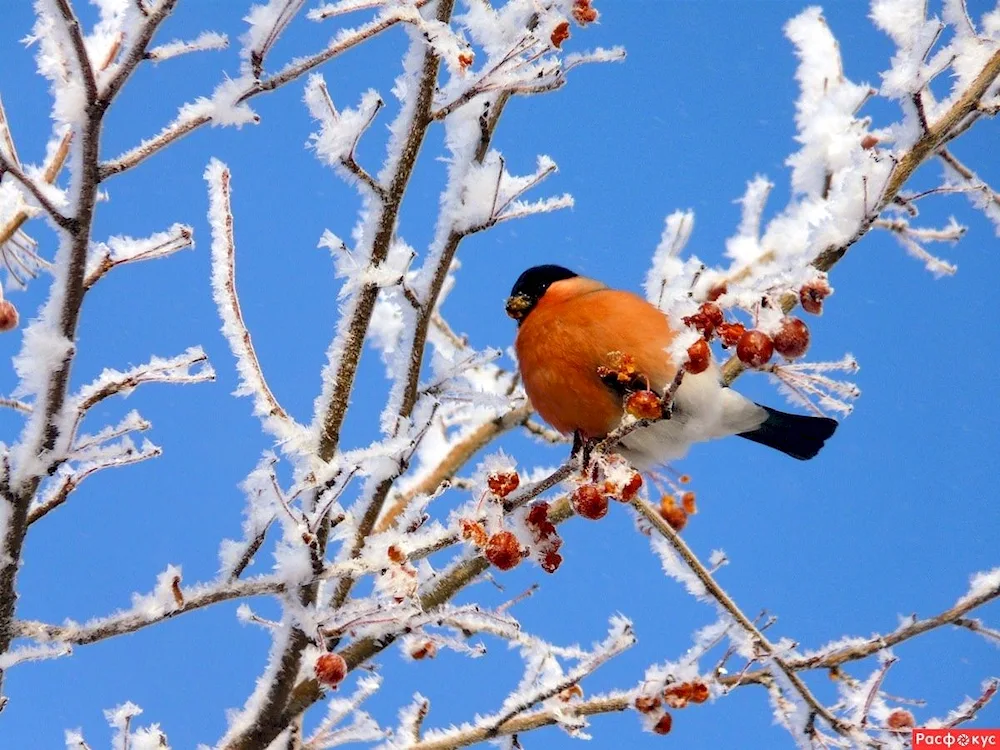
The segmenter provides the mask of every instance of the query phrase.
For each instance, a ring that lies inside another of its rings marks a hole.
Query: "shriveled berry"
[[[641,713],[647,714],[659,709],[661,702],[660,698],[657,696],[638,696],[634,703],[635,709]]]
[[[818,315],[822,313],[823,300],[832,292],[829,286],[824,280],[820,279],[804,285],[800,290],[799,295],[801,306],[806,312]]]
[[[653,728],[653,732],[660,735],[665,735],[669,733],[672,727],[672,718],[670,714],[665,712],[663,716],[656,723]]]
[[[526,522],[533,530],[537,538],[544,539],[556,534],[556,527],[548,520],[549,504],[543,500],[532,505],[529,510],[527,515]]]
[[[517,489],[520,483],[519,476],[516,471],[504,471],[490,473],[487,479],[487,485],[491,492],[501,498],[505,497]]]
[[[487,543],[487,535],[485,530],[481,523],[465,519],[460,519],[460,525],[462,538],[471,542],[477,546],[481,547]]]
[[[701,704],[708,700],[710,693],[708,685],[701,682],[693,682],[691,685],[690,701],[695,704]]]
[[[406,556],[396,545],[390,545],[387,551],[388,557],[393,563],[400,564],[406,561]]]
[[[437,652],[437,645],[432,641],[428,640],[418,645],[414,650],[410,651],[410,657],[415,660],[421,660],[435,657]]]
[[[696,503],[696,494],[692,491],[687,491],[682,494],[681,499],[683,509],[688,515],[692,515],[697,512]]]
[[[0,332],[6,332],[12,330],[17,327],[19,320],[19,315],[15,306],[5,298],[0,301]]]
[[[544,554],[540,563],[541,568],[547,573],[553,573],[559,568],[563,561],[562,556],[553,550],[548,550]]]
[[[574,0],[574,2],[571,14],[574,19],[580,26],[584,26],[597,20],[600,17],[598,11],[591,6],[591,0]]]
[[[717,331],[723,346],[727,348],[736,345],[746,330],[744,325],[740,323],[724,322],[718,326]]]
[[[688,360],[685,365],[685,370],[692,374],[698,374],[703,372],[708,369],[711,359],[711,350],[706,340],[700,339],[688,348],[687,352],[688,356]]]
[[[664,691],[664,702],[668,707],[678,709],[686,707],[691,698],[692,692],[690,683],[678,683],[668,686]]]
[[[886,724],[888,728],[896,730],[911,728],[915,726],[915,719],[912,713],[905,709],[896,709],[887,716]]]
[[[866,134],[862,139],[860,143],[861,147],[866,150],[874,148],[879,142],[879,139],[875,136],[871,134]]]
[[[627,413],[639,419],[659,419],[663,414],[663,408],[661,399],[654,391],[644,390],[632,393],[626,398],[625,405],[625,409]]]
[[[340,654],[333,652],[321,654],[317,659],[314,666],[314,670],[317,680],[321,683],[329,687],[337,687],[347,675],[347,665],[345,660]]]
[[[461,70],[466,70],[474,63],[474,54],[470,51],[464,51],[458,54],[458,63]]]
[[[721,308],[715,302],[706,302],[701,305],[700,312],[711,325],[713,332],[724,320],[724,316]]]
[[[516,567],[523,557],[521,545],[513,533],[505,530],[493,534],[489,539],[485,547],[484,554],[491,564],[501,570],[506,571]]]
[[[570,29],[569,22],[563,21],[556,25],[550,36],[550,41],[553,47],[560,49],[563,42],[570,38]]]
[[[773,338],[774,349],[783,356],[789,359],[801,357],[807,351],[810,341],[809,329],[803,321],[797,318],[789,317],[783,321],[778,331]]]
[[[634,358],[630,355],[619,351],[611,351],[606,356],[606,363],[597,367],[597,375],[603,379],[611,379],[621,384],[630,384],[637,376],[637,372]]]
[[[755,368],[763,367],[773,356],[774,346],[772,340],[766,333],[756,329],[744,332],[737,345],[737,356],[745,365]]]
[[[680,532],[685,526],[687,522],[688,516],[684,508],[677,505],[673,496],[665,495],[661,499],[660,509],[659,511],[661,516],[675,531]]]
[[[625,484],[620,493],[621,501],[628,502],[637,494],[643,483],[641,475],[636,471]]]
[[[574,511],[582,517],[593,520],[598,520],[607,514],[609,506],[608,498],[595,485],[587,484],[579,487],[572,493],[571,500]]]

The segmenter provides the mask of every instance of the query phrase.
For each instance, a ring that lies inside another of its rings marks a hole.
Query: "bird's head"
[[[560,281],[577,277],[576,273],[559,265],[539,265],[528,269],[520,275],[512,288],[511,293],[506,302],[506,312],[508,316],[517,321],[519,325],[535,307],[552,284]]]

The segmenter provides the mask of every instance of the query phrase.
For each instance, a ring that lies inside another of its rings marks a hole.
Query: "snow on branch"
[[[267,384],[243,317],[235,285],[235,248],[233,232],[233,219],[230,202],[230,171],[222,162],[212,159],[204,174],[209,190],[209,219],[212,235],[212,277],[213,295],[223,323],[222,330],[236,359],[241,382],[235,394],[253,396],[254,412],[264,426],[288,451],[299,451],[304,437],[304,430],[280,405]]]
[[[228,48],[229,42],[228,37],[224,34],[206,31],[194,39],[189,41],[177,40],[151,48],[146,54],[146,58],[155,62],[161,62],[182,55],[196,52],[214,50],[222,50]]]
[[[361,704],[377,692],[382,681],[378,675],[359,679],[357,691],[347,699],[332,699],[328,702],[326,715],[317,728],[302,744],[302,750],[321,750],[354,742],[373,742],[383,739],[387,734],[368,713],[360,709]],[[352,716],[352,723],[343,726],[344,720]]]
[[[119,266],[133,262],[165,258],[179,251],[194,247],[192,227],[175,223],[171,228],[163,232],[156,233],[147,238],[137,240],[130,237],[115,236],[109,239],[107,243],[99,243],[88,259],[87,270],[84,285],[87,290],[93,287],[107,272]]]
[[[114,395],[128,396],[137,386],[148,383],[189,384],[214,381],[215,373],[201,347],[191,347],[182,354],[171,358],[153,357],[145,364],[123,371],[105,368],[97,379],[80,389],[74,397],[77,412],[81,416],[98,403]]]
[[[381,97],[375,90],[367,90],[356,110],[349,109],[339,112],[334,105],[322,74],[312,74],[305,88],[305,100],[311,115],[321,124],[320,132],[310,135],[310,142],[321,159],[328,164],[340,168],[348,182],[359,182],[379,197],[384,197],[385,187],[356,162],[356,151],[359,140],[372,123],[378,112],[385,105]]]

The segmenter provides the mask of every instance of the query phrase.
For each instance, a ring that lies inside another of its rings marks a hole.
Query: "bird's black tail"
[[[739,433],[739,436],[777,450],[799,460],[807,460],[815,457],[826,441],[836,430],[838,422],[834,419],[785,413],[762,405],[768,416],[760,426],[751,431]]]

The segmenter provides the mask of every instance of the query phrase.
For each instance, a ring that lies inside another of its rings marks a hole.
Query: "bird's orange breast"
[[[659,391],[674,378],[675,369],[665,350],[673,338],[665,314],[641,298],[628,292],[603,288],[587,280],[578,278],[554,283],[519,328],[515,344],[525,390],[537,412],[558,431],[569,433],[578,430],[590,437],[601,437],[618,426],[623,414],[621,397],[603,383],[597,373],[598,367],[606,363],[610,352],[621,351],[634,357],[638,371],[650,377],[651,385]]]

